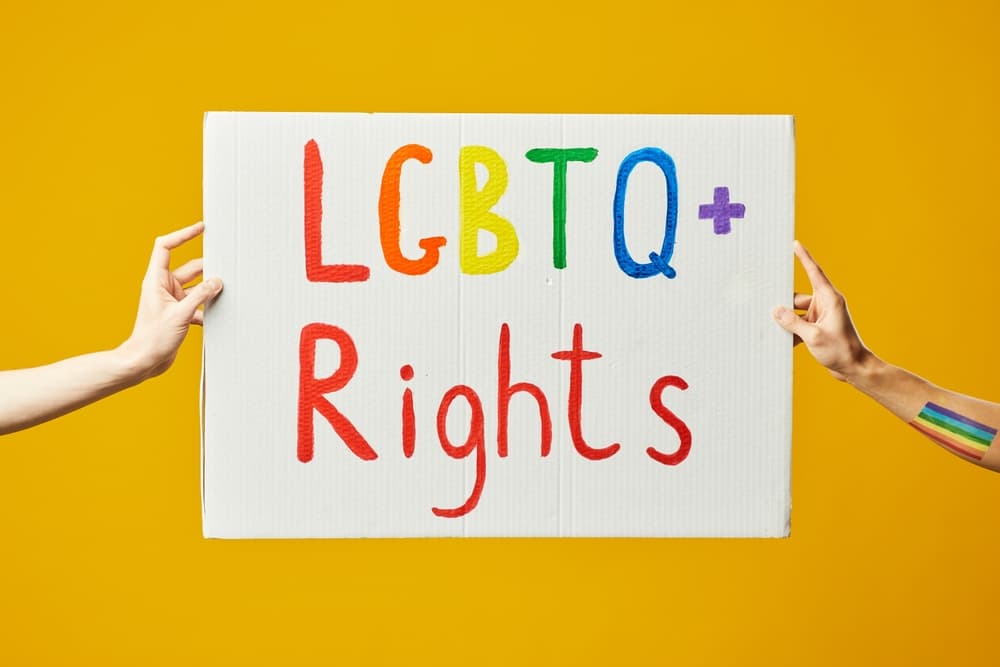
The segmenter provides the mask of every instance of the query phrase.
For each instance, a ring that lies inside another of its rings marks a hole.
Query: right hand
[[[777,307],[772,314],[779,325],[794,336],[794,344],[804,343],[813,357],[829,371],[837,380],[848,381],[863,371],[875,356],[862,342],[851,319],[844,296],[833,286],[820,267],[802,245],[797,240],[794,245],[794,252],[808,275],[812,288],[812,294],[795,293],[793,302],[794,308],[806,311],[802,316],[783,306]]]

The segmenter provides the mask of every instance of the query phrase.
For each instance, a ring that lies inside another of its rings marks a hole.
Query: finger
[[[791,310],[782,306],[778,306],[773,312],[773,316],[776,321],[783,329],[805,341],[809,340],[816,329],[816,325],[809,323],[801,317],[797,315]]]
[[[169,271],[169,263],[170,251],[187,241],[193,239],[204,231],[204,222],[198,222],[187,227],[156,238],[149,266],[149,272],[160,270]]]
[[[180,267],[174,270],[173,274],[180,284],[185,284],[190,282],[202,274],[203,266],[203,258],[198,258],[189,261]]]
[[[194,314],[191,319],[190,324],[194,325],[203,326],[204,322],[204,316],[203,311],[199,310],[195,310]]]
[[[828,287],[832,288],[832,284],[820,267],[801,243],[795,241],[793,246],[794,252],[799,259],[813,287],[814,293],[818,287]]]
[[[187,291],[179,281],[174,276],[170,276],[167,287],[168,291],[175,300],[180,301],[187,295]]]
[[[190,322],[194,320],[194,313],[197,312],[198,307],[210,301],[218,295],[222,290],[222,281],[218,278],[210,278],[189,289],[187,294],[183,300],[178,303],[186,320]]]
[[[812,301],[812,294],[795,293],[793,299],[793,305],[795,309],[802,310],[806,310],[809,308]]]

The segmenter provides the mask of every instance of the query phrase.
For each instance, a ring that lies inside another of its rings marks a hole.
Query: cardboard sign
[[[775,116],[642,116],[209,113],[205,125],[205,273],[223,278],[226,290],[206,314],[203,423],[203,526],[208,537],[491,536],[786,536],[790,513],[791,340],[770,318],[774,305],[791,303],[794,194],[793,119]]]

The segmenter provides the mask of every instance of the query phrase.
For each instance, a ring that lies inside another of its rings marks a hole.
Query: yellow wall
[[[262,11],[253,3],[5,4],[0,19],[0,221],[0,273],[4,280],[0,367],[22,367],[117,344],[128,333],[152,238],[201,217],[201,129],[204,110],[505,111],[651,113],[793,113],[797,119],[797,232],[847,296],[864,338],[882,356],[952,388],[1000,401],[996,262],[1000,242],[997,6],[995,2],[895,3],[861,2],[617,2],[559,7],[547,2],[466,3],[439,10],[417,3],[327,1]],[[198,413],[200,332],[192,334],[170,374],[51,424],[0,439],[0,665],[353,664],[666,664],[687,665],[998,664],[991,636],[1000,617],[994,565],[1000,552],[1000,477],[951,457],[795,351],[793,536],[787,540],[205,541],[200,532]]]

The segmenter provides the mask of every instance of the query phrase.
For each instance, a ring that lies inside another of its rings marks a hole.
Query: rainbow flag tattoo
[[[945,447],[962,455],[978,460],[982,458],[996,436],[997,430],[935,404],[928,402],[910,425]]]

